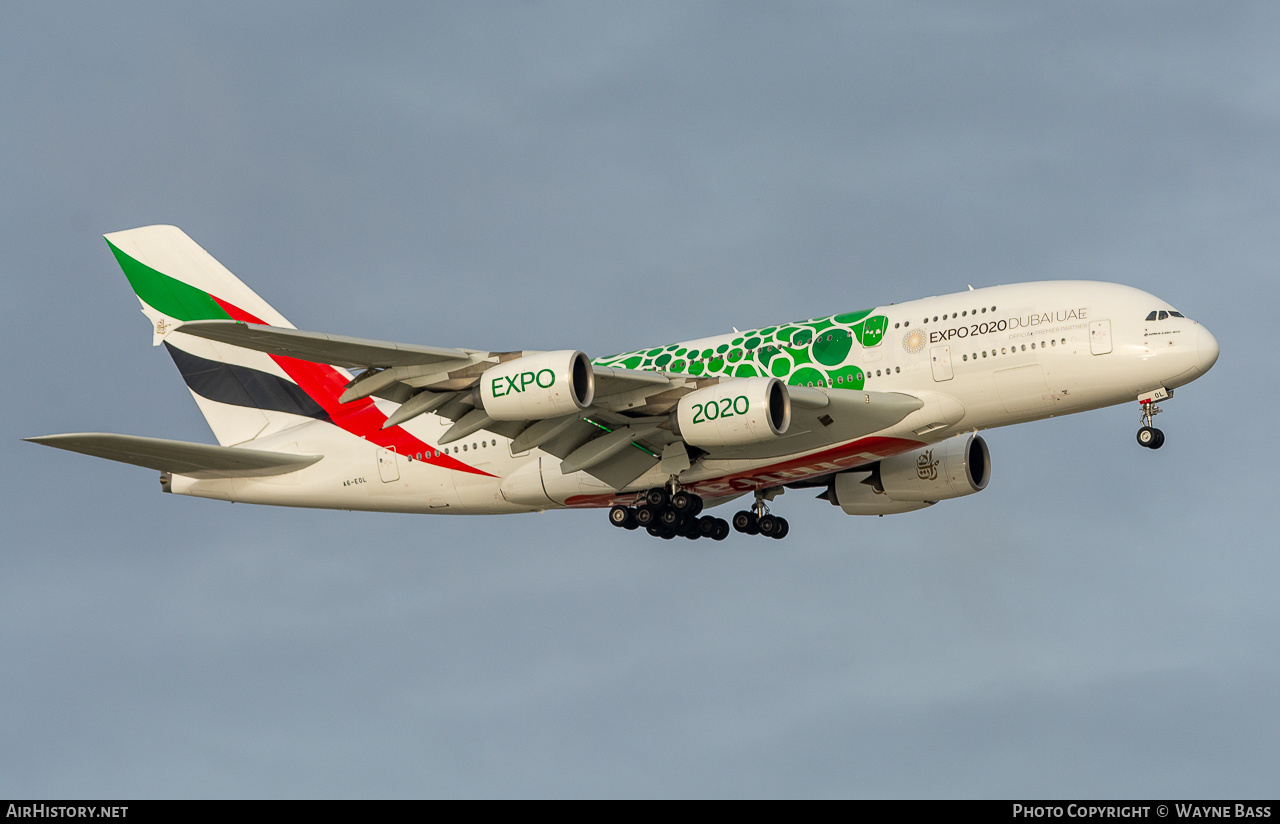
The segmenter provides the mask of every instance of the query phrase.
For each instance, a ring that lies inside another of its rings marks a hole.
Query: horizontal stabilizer
[[[177,331],[199,337],[270,354],[348,368],[388,367],[422,365],[469,360],[469,353],[461,349],[422,346],[308,332],[229,320],[201,320],[184,323]]]
[[[299,455],[154,438],[106,433],[70,433],[28,438],[24,440],[62,449],[170,473],[196,478],[260,477],[283,474],[300,470],[321,460],[322,455]]]

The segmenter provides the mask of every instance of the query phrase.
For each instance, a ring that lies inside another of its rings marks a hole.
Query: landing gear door
[[[399,480],[399,473],[396,453],[391,450],[379,447],[377,450],[377,459],[380,478],[385,483],[393,482]]]
[[[1090,345],[1092,354],[1099,355],[1111,353],[1113,349],[1111,335],[1110,320],[1101,320],[1090,323]]]
[[[951,358],[951,350],[949,344],[930,348],[930,359],[934,379],[939,382],[953,379],[953,370]]]

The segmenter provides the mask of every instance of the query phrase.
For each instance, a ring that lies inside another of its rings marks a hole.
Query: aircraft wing
[[[284,474],[302,469],[321,460],[323,455],[299,455],[111,433],[70,433],[27,438],[23,440],[164,472],[199,478],[259,477]]]
[[[183,333],[266,353],[350,368],[384,368],[388,367],[432,365],[456,361],[470,361],[471,353],[461,349],[431,347],[309,332],[230,320],[189,321],[178,328]]]
[[[231,320],[203,320],[184,323],[176,330],[182,333],[270,354],[353,369],[370,370],[341,399],[344,403],[371,395],[402,402],[419,389],[428,387],[436,391],[455,391],[471,388],[485,368],[523,354],[518,352],[495,353],[469,349],[434,347],[311,332]],[[668,386],[669,378],[657,372],[596,366],[597,392],[603,397],[645,387]]]

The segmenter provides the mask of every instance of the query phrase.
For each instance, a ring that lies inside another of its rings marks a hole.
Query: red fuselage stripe
[[[272,354],[271,359],[327,413],[335,425],[356,436],[405,456],[423,455],[422,462],[448,469],[490,477],[496,476],[465,464],[453,457],[442,453],[436,456],[436,450],[398,426],[382,429],[387,417],[378,410],[371,398],[365,398],[342,404],[338,399],[349,381],[331,366]],[[233,320],[266,325],[262,320],[232,304],[214,296],[215,300]]]

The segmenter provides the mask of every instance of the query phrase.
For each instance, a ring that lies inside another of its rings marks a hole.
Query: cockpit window
[[[1186,319],[1182,313],[1170,310],[1169,314],[1173,317]]]
[[[1153,311],[1144,319],[1147,321],[1155,321],[1157,318],[1157,311]]]
[[[1164,320],[1168,318],[1168,312],[1162,310],[1159,311],[1159,315],[1158,320]]]

